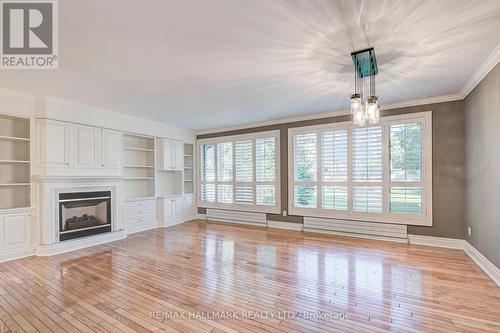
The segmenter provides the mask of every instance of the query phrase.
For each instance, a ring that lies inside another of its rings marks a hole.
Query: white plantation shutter
[[[200,197],[201,201],[210,202],[215,202],[215,148],[215,144],[206,144],[200,146]]]
[[[353,211],[357,212],[372,213],[382,213],[382,186],[354,186],[353,191]]]
[[[236,175],[235,198],[237,204],[253,205],[253,140],[247,140],[243,141],[235,141],[235,171]]]
[[[353,161],[353,179],[356,181],[382,181],[382,127],[369,127],[367,128],[357,128],[353,129],[352,139]]]
[[[279,131],[273,131],[254,134],[201,140],[199,144],[200,154],[200,163],[199,202],[201,207],[229,207],[243,210],[269,212],[275,213],[279,212],[279,180],[277,176],[277,170],[279,166]]]
[[[432,119],[430,112],[383,117],[377,126],[357,127],[349,123],[336,123],[289,129],[290,154],[289,159],[289,196],[291,200],[290,214],[321,217],[355,219],[369,221],[391,222],[421,225],[430,225],[432,220],[431,208],[432,200],[432,171],[431,167],[432,157],[431,145]]]
[[[330,131],[321,133],[321,165],[322,179],[324,182],[343,181],[347,181],[348,164],[347,145],[347,130],[341,130],[339,131]]]
[[[353,211],[363,213],[380,213],[383,211],[382,202],[382,185],[383,171],[382,166],[383,162],[382,157],[382,126],[375,127],[355,128],[352,131],[352,144],[353,158],[352,162],[353,168]]]
[[[348,168],[348,130],[338,130],[336,131],[327,131],[320,133],[321,143],[320,155],[321,165],[321,208],[326,209],[347,211],[348,207],[348,194],[347,190]]]

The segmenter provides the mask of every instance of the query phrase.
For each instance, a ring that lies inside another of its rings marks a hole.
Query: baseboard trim
[[[141,232],[150,230],[158,228],[157,227],[157,225],[153,224],[154,225],[148,224],[146,225],[141,225],[137,226],[131,225],[132,226],[127,226],[127,235],[129,235]]]
[[[198,214],[193,214],[188,216],[184,218],[184,222],[188,221],[201,219],[205,220],[206,219],[206,215],[204,214],[200,214],[196,213]]]
[[[465,240],[461,239],[447,238],[443,237],[423,236],[419,235],[409,234],[408,239],[410,244],[430,246],[446,248],[455,249],[464,249],[464,244]]]
[[[60,254],[77,250],[89,247],[103,244],[127,238],[125,231],[116,231],[105,235],[93,236],[89,237],[60,243],[51,245],[43,245],[37,246],[36,251],[36,256],[50,256]]]
[[[303,231],[306,232],[326,234],[333,235],[349,237],[367,239],[385,241],[400,243],[408,243],[408,239],[406,238],[400,238],[384,236],[379,236],[363,234],[360,234],[344,232],[334,231],[321,229],[307,228],[303,228]]]
[[[207,222],[231,224],[242,225],[258,226],[262,227],[266,227],[266,225],[261,223],[254,223],[250,222],[233,220],[221,219],[211,219],[207,218],[206,220]]]
[[[28,248],[24,248],[7,252],[8,253],[0,253],[0,263],[6,262],[27,257],[34,255],[36,248],[37,247],[30,247]]]
[[[267,220],[267,227],[270,228],[282,229],[298,231],[302,231],[303,229],[303,224],[301,223],[284,222],[280,221]]]
[[[490,261],[472,245],[466,241],[464,241],[464,251],[500,288],[500,269],[497,267]]]

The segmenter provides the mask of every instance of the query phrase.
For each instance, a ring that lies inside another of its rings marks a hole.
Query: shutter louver
[[[343,181],[347,181],[347,130],[340,130],[342,131],[326,132],[321,133],[321,163],[322,179],[324,182]]]
[[[382,181],[382,127],[369,127],[367,128],[357,128],[353,129],[353,177],[354,181]]]

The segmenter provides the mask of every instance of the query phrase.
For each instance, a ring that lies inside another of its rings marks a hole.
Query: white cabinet
[[[178,141],[174,140],[165,139],[161,139],[161,147],[160,169],[165,170],[182,170],[184,162],[183,160],[184,152],[183,142]]]
[[[150,229],[156,227],[154,215],[155,210],[154,203],[154,199],[146,199],[148,200],[129,201],[125,203],[125,211],[126,229],[128,234],[142,231]]]
[[[46,119],[39,119],[37,123],[39,148],[38,165],[42,175],[75,175],[82,176],[121,175],[122,147],[122,133],[117,131],[96,127]]]
[[[121,167],[123,139],[122,133],[118,131],[107,129],[101,129],[101,167],[108,169],[120,169]]]
[[[73,153],[70,159],[70,166],[76,168],[96,168],[100,166],[98,165],[99,139],[100,129],[95,127],[80,125],[74,125],[72,135],[69,140],[73,145],[71,152]]]
[[[37,131],[39,135],[39,158],[38,158],[40,165],[46,168],[69,168],[69,140],[71,124],[65,122],[41,119],[42,120],[37,120]]]
[[[159,220],[162,221],[164,226],[168,226],[178,224],[183,222],[185,218],[193,214],[194,209],[193,202],[193,195],[184,195],[186,196],[173,197],[169,197],[163,198],[159,200],[162,206],[159,205]]]
[[[24,212],[0,213],[0,261],[12,259],[28,254],[32,247],[32,225],[31,212],[25,210]]]
[[[195,214],[194,213],[194,201],[193,194],[185,194],[183,198],[183,214],[187,216]]]

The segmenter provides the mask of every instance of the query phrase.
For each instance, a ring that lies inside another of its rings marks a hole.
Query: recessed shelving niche
[[[31,187],[30,183],[31,179],[31,158],[30,145],[31,141],[30,132],[30,119],[0,115],[0,209],[6,209],[30,207]]]
[[[185,143],[184,146],[184,194],[192,194],[194,191],[194,145]]]
[[[151,197],[155,197],[155,147],[154,138],[131,134],[124,134],[124,167],[125,189],[125,195],[127,199]]]

